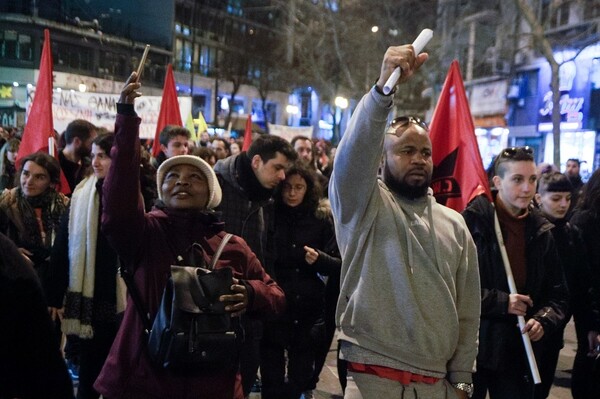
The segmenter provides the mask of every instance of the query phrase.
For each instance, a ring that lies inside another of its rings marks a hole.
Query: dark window
[[[52,53],[54,64],[60,67],[64,70],[70,70],[68,69],[87,71],[91,71],[93,63],[92,60],[92,50],[88,48],[57,42],[56,41],[52,43]]]
[[[194,95],[192,98],[192,116],[196,119],[201,111],[204,117],[206,114],[206,105],[207,99],[205,95]]]
[[[33,61],[33,50],[31,37],[29,35],[19,34],[18,43],[18,58],[22,60]]]
[[[33,61],[33,52],[31,36],[19,33],[13,30],[8,30],[4,31],[0,31],[0,58],[10,60]]]
[[[101,76],[109,79],[115,77],[124,76],[126,73],[126,61],[125,57],[119,54],[112,52],[106,52],[102,54],[99,60],[99,68],[98,72]]]
[[[553,0],[542,0],[540,7],[540,13],[541,19],[545,27],[553,28],[568,24],[569,23],[569,19],[571,3],[569,2],[565,2],[556,8],[552,7]]]
[[[584,12],[583,17],[584,15],[584,19],[589,20],[594,19],[598,17],[600,17],[600,3],[596,0],[585,0]]]
[[[3,31],[2,50],[2,56],[7,59],[18,59],[17,54],[17,38],[18,36],[16,31]]]

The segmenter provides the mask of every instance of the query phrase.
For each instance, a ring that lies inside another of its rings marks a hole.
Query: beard
[[[393,176],[386,162],[383,169],[383,180],[390,190],[399,195],[411,199],[421,198],[426,196],[431,182],[431,178],[430,174],[422,184],[409,184],[404,181],[400,180]]]
[[[76,152],[78,156],[82,159],[88,157],[90,157],[91,153],[91,148],[87,148],[83,146],[82,146],[78,148]]]

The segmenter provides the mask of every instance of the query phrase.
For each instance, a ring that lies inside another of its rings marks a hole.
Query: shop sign
[[[470,109],[473,116],[502,115],[506,112],[506,103],[507,89],[508,85],[506,80],[476,85],[472,88],[469,103]]]
[[[561,120],[568,122],[581,122],[583,119],[583,115],[584,97],[577,97],[571,98],[568,93],[561,96],[559,103],[560,107]],[[553,95],[552,91],[548,91],[543,98],[543,106],[540,108],[539,113],[541,117],[551,117],[553,107],[552,96]]]
[[[11,84],[12,85],[2,84],[4,85],[0,85],[0,99],[12,99],[14,98],[13,85]]]

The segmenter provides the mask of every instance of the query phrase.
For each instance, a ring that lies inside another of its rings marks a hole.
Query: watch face
[[[465,392],[470,399],[474,391],[473,384],[465,383],[457,383],[452,385],[457,389],[461,390]]]

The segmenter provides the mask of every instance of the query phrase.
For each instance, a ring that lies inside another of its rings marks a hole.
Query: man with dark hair
[[[481,282],[481,317],[479,335],[479,349],[477,359],[477,371],[473,377],[475,387],[473,398],[484,399],[488,393],[491,399],[529,399],[533,397],[534,387],[521,335],[528,334],[538,358],[545,352],[547,339],[564,324],[568,303],[567,289],[551,230],[553,226],[535,209],[530,206],[535,194],[537,177],[533,151],[530,147],[513,147],[502,150],[495,161],[493,181],[495,188],[493,192],[494,204],[483,196],[476,197],[468,206],[463,215],[476,244]],[[495,213],[501,230],[518,294],[510,292],[503,260],[495,229]],[[517,322],[517,316],[525,316],[526,326],[520,331]]]
[[[285,173],[296,159],[297,155],[290,143],[280,137],[271,135],[262,135],[255,140],[247,151],[218,161],[214,168],[222,188],[223,200],[217,210],[221,211],[226,230],[243,238],[269,272],[269,261],[267,257],[267,235],[271,220],[273,191],[285,177]],[[262,332],[262,323],[257,319],[248,318],[246,341],[241,360],[241,371],[244,394],[248,395],[254,383],[259,363],[259,345]]]
[[[89,157],[91,152],[91,147],[93,139],[97,136],[97,128],[91,123],[85,120],[78,119],[70,122],[64,133],[65,147],[59,153],[59,160],[61,168],[69,184],[70,191],[73,192],[78,183],[85,177],[88,168],[91,162]]]
[[[168,125],[163,128],[159,134],[159,142],[161,151],[159,153],[156,158],[152,158],[152,166],[157,168],[167,159],[177,155],[188,155],[188,142],[191,136],[191,132],[186,128],[174,125]]]
[[[316,168],[314,161],[314,154],[313,143],[307,136],[298,135],[293,137],[291,141],[291,145],[298,154],[299,161],[312,170],[315,170]]]
[[[432,146],[427,127],[420,119],[410,116],[396,118],[386,127],[388,116],[393,106],[393,92],[385,96],[383,86],[397,66],[402,69],[402,84],[427,60],[427,54],[416,54],[411,44],[388,48],[382,61],[379,81],[359,102],[338,148],[330,186],[330,195],[337,239],[342,257],[341,286],[336,315],[341,356],[348,364],[350,379],[345,391],[345,399],[401,398],[467,398],[476,355],[480,305],[479,281],[475,247],[463,218],[456,212],[437,203],[429,187],[433,169]],[[383,180],[377,179],[382,157],[384,170]]]
[[[222,138],[218,137],[217,137],[212,140],[211,145],[212,148],[215,153],[218,160],[227,158],[231,155],[230,148],[230,143],[226,140]]]
[[[567,215],[567,220],[570,219],[574,209],[577,205],[581,194],[583,190],[584,184],[580,175],[580,166],[582,162],[578,159],[574,158],[567,159],[565,174],[569,180],[572,186],[571,195],[571,201]]]

